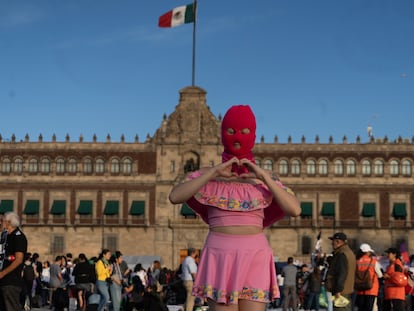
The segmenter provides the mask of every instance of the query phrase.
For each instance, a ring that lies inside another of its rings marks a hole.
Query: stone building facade
[[[143,142],[126,142],[123,137],[117,143],[108,136],[104,142],[98,142],[96,137],[87,143],[81,136],[76,143],[66,136],[65,141],[44,141],[41,136],[34,142],[27,135],[22,142],[13,137],[9,141],[0,137],[0,214],[13,209],[22,217],[22,227],[28,238],[30,251],[39,253],[43,259],[52,259],[55,255],[70,252],[76,255],[81,252],[95,257],[103,247],[120,250],[127,255],[145,255],[160,256],[164,266],[176,269],[189,246],[201,249],[208,230],[207,226],[184,205],[172,205],[167,198],[171,187],[185,178],[185,173],[201,167],[214,165],[221,161],[220,116],[213,115],[206,103],[206,91],[198,87],[187,87],[181,90],[178,104],[171,116],[164,115],[160,127]],[[276,136],[273,142],[267,144],[262,137],[254,148],[255,159],[259,165],[275,172],[285,184],[292,188],[301,202],[302,216],[295,218],[286,218],[266,229],[266,234],[276,256],[283,260],[292,255],[307,262],[314,246],[317,234],[322,231],[323,251],[330,252],[331,248],[328,238],[335,230],[347,232],[351,246],[356,249],[360,243],[367,242],[380,252],[390,246],[406,245],[411,253],[414,246],[409,240],[413,222],[414,183],[413,179],[414,141],[401,138],[393,140],[372,138],[370,143],[348,142],[346,136],[341,143],[320,143],[317,137],[313,143],[307,143],[303,137],[301,143],[279,143]]]

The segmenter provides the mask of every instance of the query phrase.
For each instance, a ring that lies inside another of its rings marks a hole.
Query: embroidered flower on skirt
[[[228,293],[223,290],[215,289],[210,285],[206,285],[204,286],[195,286],[193,289],[193,295],[201,297],[209,298],[217,302],[227,304],[237,304],[239,299],[243,299],[267,303],[275,299],[280,297],[280,294],[278,286],[273,287],[272,291],[254,288],[244,288],[239,294],[239,291],[235,291]]]

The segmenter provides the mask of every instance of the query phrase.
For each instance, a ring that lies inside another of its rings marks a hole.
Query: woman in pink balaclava
[[[277,180],[272,173],[265,170],[255,164],[252,151],[255,141],[256,124],[255,117],[249,106],[239,105],[230,107],[222,121],[222,141],[224,148],[222,155],[222,163],[213,167],[203,168],[190,174],[185,182],[174,187],[168,197],[173,204],[186,203],[209,225],[209,232],[200,259],[193,290],[194,295],[207,299],[211,311],[229,310],[252,311],[264,311],[267,303],[279,297],[279,291],[277,283],[272,251],[262,230],[285,216],[298,216],[301,211],[299,203],[292,191]]]

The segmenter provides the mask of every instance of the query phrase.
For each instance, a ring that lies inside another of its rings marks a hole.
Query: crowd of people
[[[99,255],[88,258],[83,252],[74,258],[70,252],[64,255],[58,255],[52,263],[46,260],[42,262],[37,253],[27,253],[24,262],[21,277],[24,281],[24,287],[20,299],[21,310],[29,310],[34,307],[47,307],[56,311],[72,309],[83,311],[100,311],[105,310],[122,311],[168,311],[167,304],[185,304],[186,294],[180,270],[174,271],[162,266],[158,259],[153,262],[152,266],[145,269],[142,264],[138,263],[131,269],[123,259],[123,254],[119,251],[112,252],[108,249],[103,249]]]
[[[71,307],[81,311],[103,310],[124,311],[168,311],[167,305],[184,305],[184,310],[189,311],[194,309],[196,297],[193,292],[194,281],[197,275],[198,266],[196,249],[190,248],[187,256],[180,267],[175,271],[166,268],[156,259],[147,270],[138,262],[131,270],[123,258],[123,254],[119,251],[112,252],[104,248],[98,256],[88,258],[85,254],[81,253],[74,258],[71,253],[56,256],[54,262],[42,261],[38,253],[26,253],[20,274],[25,287],[20,296],[20,304],[23,310],[29,310],[33,307],[48,307],[57,311],[67,309],[72,301]],[[323,307],[329,311],[337,310],[348,311],[412,311],[414,306],[414,279],[410,268],[414,265],[414,256],[404,262],[398,249],[391,247],[384,251],[387,261],[378,260],[383,257],[377,255],[368,243],[361,244],[357,252],[353,252],[349,246],[346,233],[338,232],[328,238],[332,241],[332,253],[327,255],[318,250],[313,253],[309,264],[300,264],[289,256],[285,265],[275,264],[276,277],[279,285],[280,297],[267,304],[270,307],[282,307],[283,311],[292,310],[319,310]],[[200,304],[205,304],[208,300],[202,299]]]
[[[167,311],[167,305],[184,305],[185,310],[194,310],[195,298],[192,293],[193,281],[197,275],[196,251],[190,247],[188,256],[178,270],[174,271],[161,266],[160,262],[156,260],[149,269],[145,269],[140,262],[131,270],[124,260],[121,252],[104,249],[98,256],[88,258],[83,252],[74,258],[71,253],[56,256],[55,262],[41,261],[38,253],[26,253],[21,276],[24,281],[24,288],[20,300],[24,310],[29,310],[33,307],[49,307],[57,311],[69,308],[70,301],[75,304],[76,309],[81,311],[98,310],[130,311],[135,310]],[[314,254],[310,264],[300,264],[290,256],[285,266],[275,264],[281,297],[268,304],[268,307],[280,307],[284,310],[319,310],[323,308],[329,310],[388,311],[412,311],[414,290],[409,267],[411,261],[403,263],[399,249],[391,247],[385,251],[388,260],[388,264],[380,263],[379,258],[369,244],[362,243],[355,255],[347,244],[347,236],[340,231],[331,236],[333,252],[328,255]],[[371,280],[368,287],[360,287],[356,271],[361,271],[360,275],[367,274]],[[395,283],[395,272],[406,275],[407,282],[402,285]]]
[[[324,255],[320,252],[314,252],[309,264],[300,264],[292,257],[288,257],[286,265],[276,264],[281,297],[270,304],[270,307],[282,307],[283,311],[292,310],[316,310],[325,309],[329,311],[335,310],[348,311],[412,311],[414,307],[414,279],[412,271],[414,264],[414,255],[404,262],[400,252],[397,248],[391,247],[378,254],[374,251],[368,243],[362,243],[356,253],[352,251],[347,242],[347,235],[341,231],[328,238],[332,241],[332,254]]]

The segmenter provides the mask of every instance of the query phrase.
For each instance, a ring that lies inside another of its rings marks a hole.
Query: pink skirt
[[[210,231],[207,237],[205,245],[202,251],[193,289],[193,295],[204,298],[209,298],[219,303],[230,304],[238,304],[238,299],[244,299],[267,303],[281,296],[277,284],[275,266],[272,251],[264,234],[262,233],[254,235],[232,235],[213,232]]]

